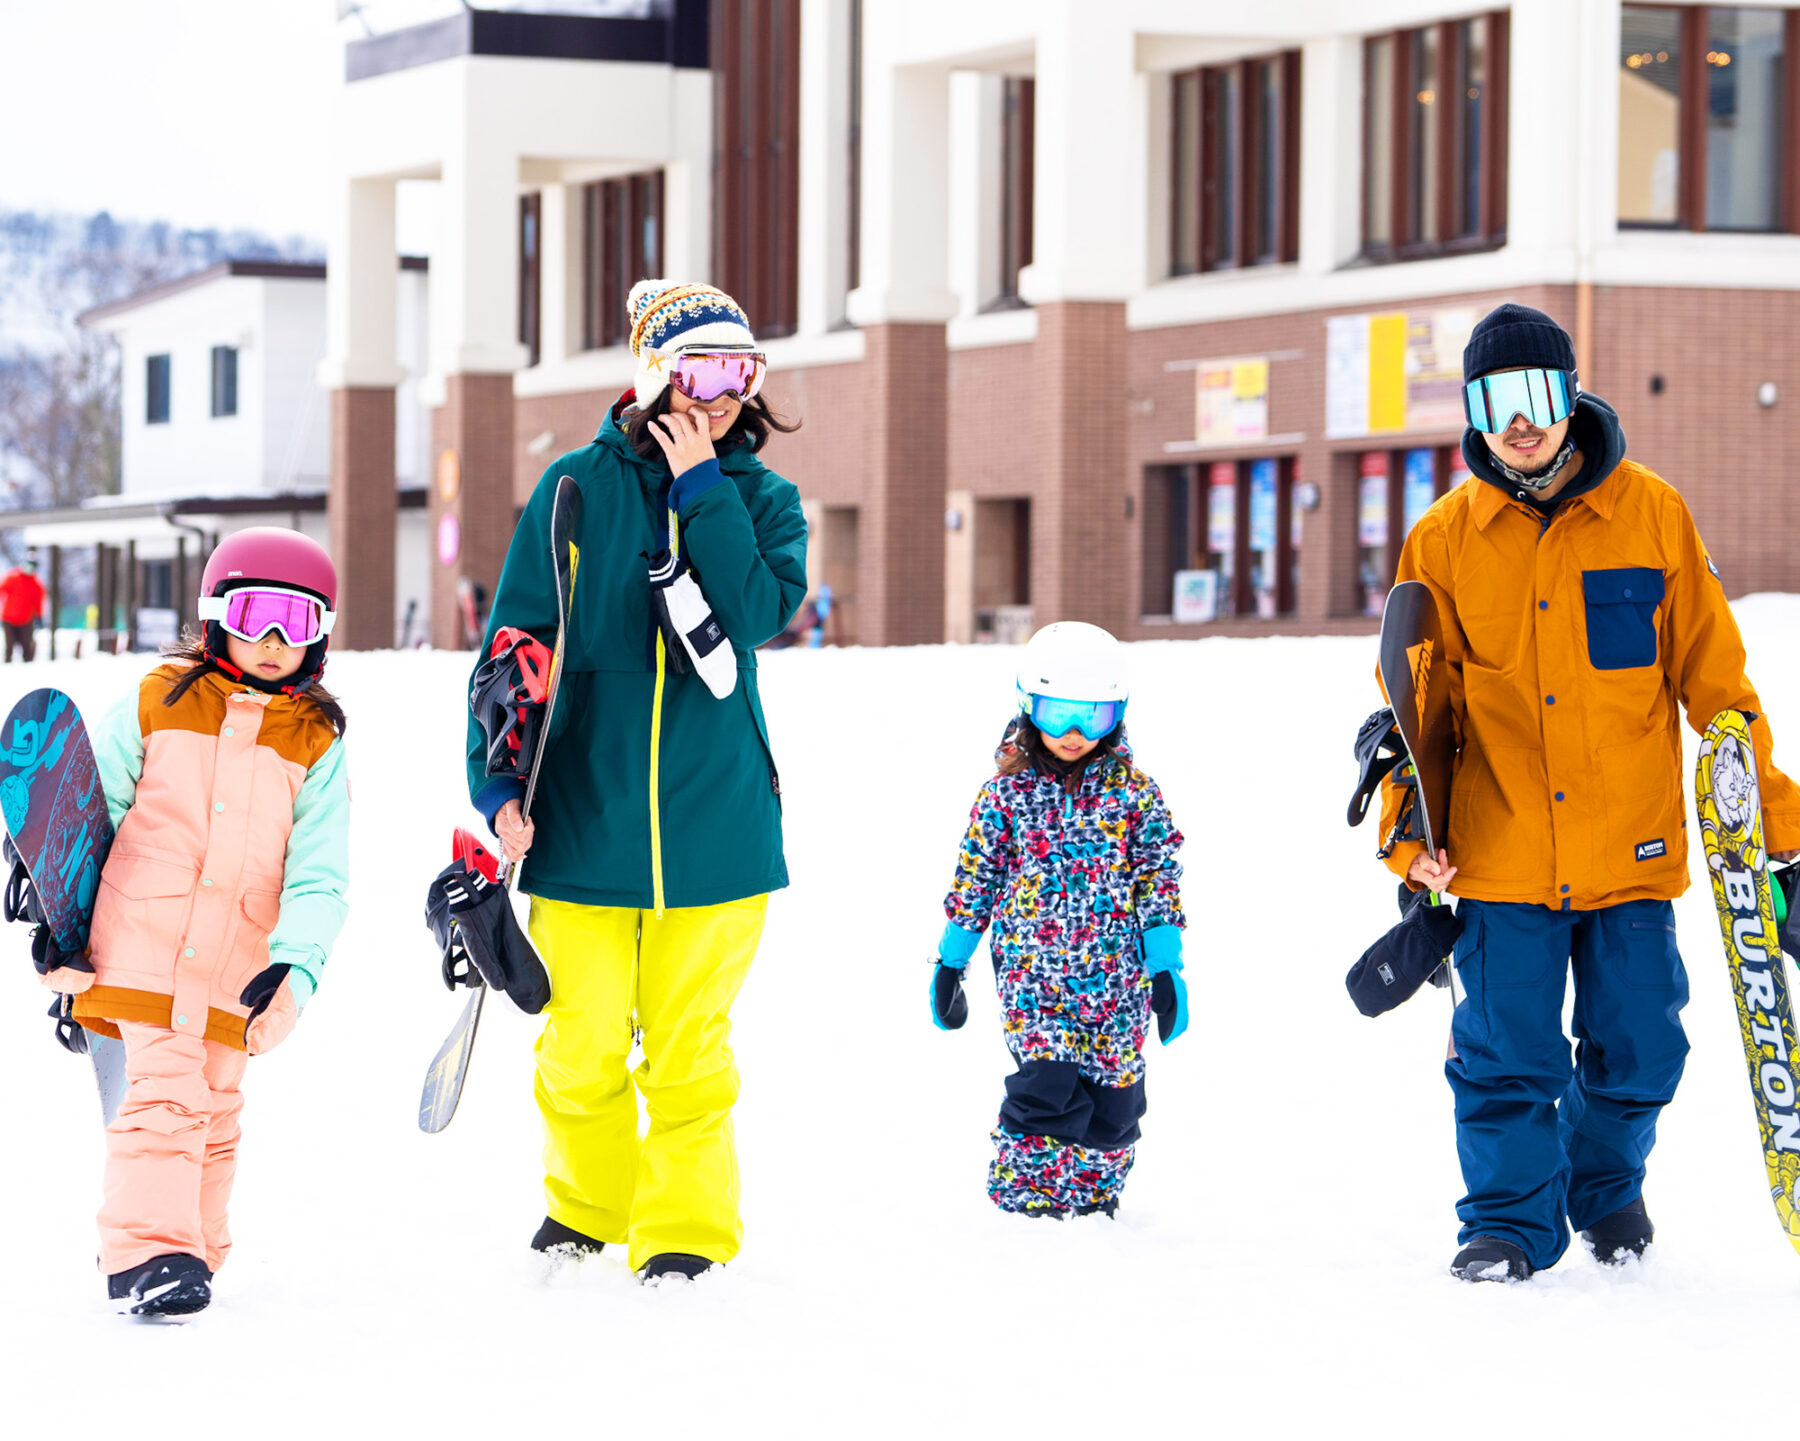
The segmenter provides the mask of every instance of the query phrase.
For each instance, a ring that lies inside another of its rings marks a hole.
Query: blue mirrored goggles
[[[1048,737],[1059,737],[1078,730],[1088,741],[1098,741],[1109,735],[1122,719],[1126,706],[1124,701],[1080,701],[1033,695],[1027,698],[1026,712],[1032,724]]]
[[[1522,416],[1532,425],[1543,430],[1569,416],[1580,387],[1573,372],[1536,367],[1492,373],[1466,383],[1462,390],[1468,425],[1487,434],[1503,434],[1510,426],[1514,416]]]

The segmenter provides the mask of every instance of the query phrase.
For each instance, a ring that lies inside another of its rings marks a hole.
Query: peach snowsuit
[[[95,982],[74,998],[74,1015],[92,1032],[120,1035],[126,1047],[129,1092],[108,1134],[105,1199],[100,1215],[100,1269],[111,1275],[173,1251],[200,1256],[215,1273],[230,1249],[225,1212],[235,1170],[248,1009],[238,998],[248,982],[272,963],[287,962],[290,988],[299,1005],[309,997],[346,913],[348,793],[342,742],[321,710],[306,698],[263,693],[213,673],[200,678],[172,707],[163,702],[184,667],[167,663],[147,675],[136,694],[107,715],[93,741],[116,837],[101,877],[89,939]]]

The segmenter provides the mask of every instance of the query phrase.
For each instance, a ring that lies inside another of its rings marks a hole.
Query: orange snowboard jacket
[[[1642,898],[1673,899],[1687,890],[1687,809],[1677,705],[1700,733],[1723,708],[1763,712],[1746,672],[1745,646],[1715,569],[1680,493],[1650,470],[1625,459],[1616,416],[1593,396],[1579,398],[1576,432],[1585,449],[1592,438],[1613,465],[1593,488],[1563,501],[1549,518],[1480,475],[1485,457],[1466,453],[1478,474],[1431,506],[1406,539],[1396,579],[1423,581],[1432,591],[1441,619],[1457,748],[1446,843],[1456,896],[1587,910]],[[1800,789],[1773,766],[1770,725],[1761,717],[1752,725],[1770,850],[1800,848]],[[1396,845],[1386,864],[1403,878],[1421,844]],[[1389,833],[1398,815],[1400,794],[1384,782],[1382,832]]]

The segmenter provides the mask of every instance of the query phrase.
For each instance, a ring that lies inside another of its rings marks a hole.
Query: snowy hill
[[[187,1327],[136,1326],[109,1313],[92,1262],[102,1147],[87,1068],[54,1047],[20,927],[0,941],[0,1083],[11,1100],[0,1221],[13,1283],[0,1325],[0,1428],[13,1437],[199,1428],[218,1435],[665,1436],[1331,1435],[1672,1434],[1724,1415],[1722,1389],[1744,1390],[1746,1343],[1776,1334],[1796,1313],[1800,1263],[1771,1216],[1715,918],[1703,883],[1676,906],[1692,987],[1688,1076],[1664,1119],[1646,1194],[1660,1237],[1647,1265],[1605,1274],[1579,1249],[1526,1287],[1467,1287],[1448,1278],[1460,1189],[1443,1061],[1449,1002],[1430,990],[1378,1022],[1359,1017],[1341,989],[1344,970],[1395,915],[1373,825],[1344,825],[1355,726],[1376,704],[1372,637],[1135,645],[1132,742],[1184,828],[1193,1027],[1172,1049],[1152,1048],[1145,1136],[1118,1221],[1033,1222],[994,1213],[982,1185],[1006,1059],[985,960],[973,969],[971,1025],[948,1035],[929,1024],[926,981],[957,841],[1011,701],[1013,651],[973,648],[779,653],[762,658],[764,697],[783,782],[792,888],[774,899],[762,952],[735,1014],[746,1246],[737,1263],[695,1285],[642,1289],[613,1255],[548,1278],[525,1244],[543,1213],[530,1079],[533,1020],[490,1006],[460,1115],[443,1136],[420,1135],[413,1120],[423,1068],[462,1004],[439,986],[422,896],[466,810],[460,773],[464,655],[341,654],[330,673],[347,706],[355,807],[353,916],[295,1038],[251,1067],[230,1261],[211,1310]],[[1800,597],[1755,597],[1738,607],[1782,761],[1800,770],[1800,677],[1782,663]],[[61,684],[94,716],[134,683],[139,658],[0,668],[0,708],[33,684]]]

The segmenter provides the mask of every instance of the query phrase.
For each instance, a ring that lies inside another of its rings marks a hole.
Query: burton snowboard
[[[572,611],[573,589],[579,557],[578,539],[582,507],[580,489],[571,476],[560,476],[552,507],[550,539],[557,596],[559,625],[546,686],[545,713],[538,752],[533,756],[522,803],[522,817],[529,817],[543,755],[553,724]],[[449,1125],[459,1101],[488,987],[472,965],[459,980],[473,991],[459,1019],[433,1059],[422,1088],[419,1110],[420,1129],[435,1134]],[[499,883],[510,887],[513,867],[503,861],[498,877]]]
[[[1769,1187],[1778,1220],[1795,1249],[1800,1250],[1800,1091],[1800,1073],[1796,1069],[1796,1036],[1764,841],[1760,790],[1748,719],[1738,710],[1725,710],[1708,727],[1700,749],[1695,778],[1696,810],[1734,995]]]
[[[7,920],[28,919],[45,924],[63,951],[85,949],[101,871],[114,836],[87,729],[73,701],[60,690],[45,688],[30,692],[15,704],[0,730],[0,808],[14,855],[23,865],[30,887],[8,886],[5,908]],[[57,1036],[70,1051],[87,1054],[93,1064],[106,1124],[114,1119],[125,1092],[124,1047],[120,1041],[87,1031],[72,1018],[70,997],[60,996],[50,1013],[57,1018]]]
[[[1443,658],[1442,632],[1433,595],[1423,582],[1402,581],[1389,592],[1383,614],[1379,648],[1379,665],[1382,682],[1417,780],[1418,827],[1430,856],[1447,847],[1448,807],[1455,752],[1447,668]]]

